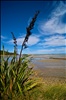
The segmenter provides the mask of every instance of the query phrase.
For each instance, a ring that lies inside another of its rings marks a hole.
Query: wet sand
[[[39,69],[44,68],[61,68],[66,69],[66,61],[64,60],[51,59],[45,59],[47,60],[43,59],[45,60],[34,60],[33,63],[35,66],[35,70],[37,67],[37,69],[41,68]]]
[[[61,78],[66,78],[66,59],[65,61],[66,57],[65,59],[59,58],[61,59],[50,59],[45,56],[46,57],[41,59],[39,56],[39,59],[35,59],[31,62],[34,64],[34,69],[36,72],[36,74],[37,72],[40,77],[45,77],[43,78],[48,77]],[[36,58],[36,57],[35,56],[35,58]]]
[[[33,70],[37,72],[36,73],[41,77],[45,77],[43,78],[48,77],[61,78],[66,78],[66,73],[65,69],[61,68],[43,68],[39,69],[35,69]]]

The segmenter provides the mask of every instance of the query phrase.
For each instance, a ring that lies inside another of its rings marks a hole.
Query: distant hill
[[[14,55],[14,53],[6,51],[4,51],[4,54],[7,55]],[[0,50],[0,55],[3,55],[3,50]]]

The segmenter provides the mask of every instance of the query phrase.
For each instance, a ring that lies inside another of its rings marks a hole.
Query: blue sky
[[[5,46],[5,50],[7,50],[11,52],[13,52],[13,46],[14,46],[11,33],[12,31],[17,39],[18,51],[19,54],[21,46],[21,45],[26,34],[26,28],[29,24],[32,18],[37,10],[40,10],[40,14],[39,14],[35,23],[34,29],[32,30],[32,34],[29,38],[28,43],[27,42],[28,48],[24,50],[23,49],[23,53],[36,54],[66,54],[66,2],[64,0],[62,1],[2,1],[1,4],[1,50],[3,44]]]

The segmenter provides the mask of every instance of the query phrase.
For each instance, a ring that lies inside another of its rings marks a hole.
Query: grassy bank
[[[61,84],[62,83],[58,84],[60,83],[55,84],[57,83],[48,84],[45,83],[43,84],[42,85],[39,89],[39,87],[35,89],[31,92],[32,96],[30,94],[30,97],[32,97],[31,100],[66,100],[66,84],[65,83]],[[48,83],[48,79],[47,82]],[[44,82],[45,82],[45,81],[44,80]]]
[[[40,76],[40,74],[36,69],[35,73],[35,77],[38,79],[39,76],[39,79],[43,79],[41,80],[40,81],[40,85],[36,88],[34,88],[31,92],[30,90],[29,96],[29,100],[66,100],[66,78],[61,77],[63,78],[56,77],[42,76]]]
[[[39,77],[40,83],[37,87],[32,90],[27,92],[26,98],[28,98],[25,100],[66,100],[66,80],[64,79],[55,78],[49,77],[45,77],[44,79],[40,78]],[[23,100],[23,99],[21,96],[17,99],[19,100]],[[37,75],[36,78],[38,79]],[[16,100],[16,98],[14,99]]]

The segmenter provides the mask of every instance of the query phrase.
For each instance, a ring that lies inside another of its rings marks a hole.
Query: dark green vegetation
[[[62,60],[66,60],[66,58],[56,58],[50,57],[50,59],[55,59]]]
[[[4,55],[14,55],[14,53],[6,51],[4,51]],[[3,55],[3,50],[0,50],[0,55]]]
[[[4,51],[4,55],[10,55],[14,55],[14,53],[6,51]],[[0,56],[2,56],[3,54],[3,50],[0,50]],[[23,56],[31,56],[28,54],[23,54]],[[17,55],[19,55],[18,53]]]

